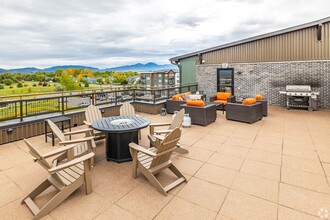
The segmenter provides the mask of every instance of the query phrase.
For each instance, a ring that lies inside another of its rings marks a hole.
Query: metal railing
[[[162,103],[173,95],[188,91],[195,92],[199,89],[197,83],[192,84],[180,85],[175,86],[153,87],[136,87],[116,88],[97,90],[88,90],[57,93],[32,94],[17,96],[4,96],[0,97],[0,121],[4,121],[14,119],[18,119],[22,121],[27,117],[40,115],[44,115],[52,113],[58,113],[63,114],[85,108],[91,104],[101,106],[117,106],[124,102],[138,102],[154,104]]]

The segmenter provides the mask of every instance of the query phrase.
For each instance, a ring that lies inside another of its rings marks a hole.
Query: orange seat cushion
[[[254,98],[247,98],[243,100],[242,104],[247,105],[255,104],[256,103],[256,99]]]
[[[263,99],[262,95],[258,94],[255,96],[256,101],[257,100],[263,100]]]
[[[201,107],[205,106],[205,104],[203,100],[187,100],[186,103],[188,106],[201,106]]]
[[[228,99],[231,95],[231,93],[221,92],[217,92],[216,97],[217,100],[227,100],[227,97]]]
[[[172,98],[172,100],[179,100],[179,96],[177,95],[173,95]]]
[[[214,102],[223,103],[225,106],[227,104],[227,100],[214,100]]]

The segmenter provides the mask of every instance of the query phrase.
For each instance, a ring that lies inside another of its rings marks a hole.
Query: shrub
[[[31,86],[36,87],[38,85],[35,83]]]
[[[20,82],[18,83],[17,84],[17,88],[22,88],[23,86],[24,85]]]
[[[24,87],[28,87],[29,85],[28,84],[24,84]]]
[[[53,90],[56,91],[64,91],[64,88],[60,86],[58,86]]]
[[[14,82],[10,79],[4,79],[3,82],[4,84],[9,86],[10,85]]]
[[[0,84],[0,89],[4,89],[4,86]]]
[[[47,82],[43,82],[42,86],[45,86],[43,87],[48,86],[48,83]]]
[[[43,84],[41,81],[37,84],[40,86],[44,85]]]
[[[9,86],[10,89],[14,88],[12,87],[14,86]]]
[[[87,81],[84,85],[85,87],[89,87],[89,83]]]

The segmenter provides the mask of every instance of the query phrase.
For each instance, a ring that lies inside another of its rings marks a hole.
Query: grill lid
[[[286,92],[311,92],[311,86],[309,85],[286,85]]]

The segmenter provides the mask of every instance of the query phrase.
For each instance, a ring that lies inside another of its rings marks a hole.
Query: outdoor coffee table
[[[146,127],[150,124],[149,120],[143,117],[137,116],[115,116],[101,119],[96,121],[92,124],[93,129],[104,132],[106,135],[106,155],[108,161],[123,162],[130,161],[132,160],[129,149],[129,143],[132,142],[138,143],[138,130]]]

